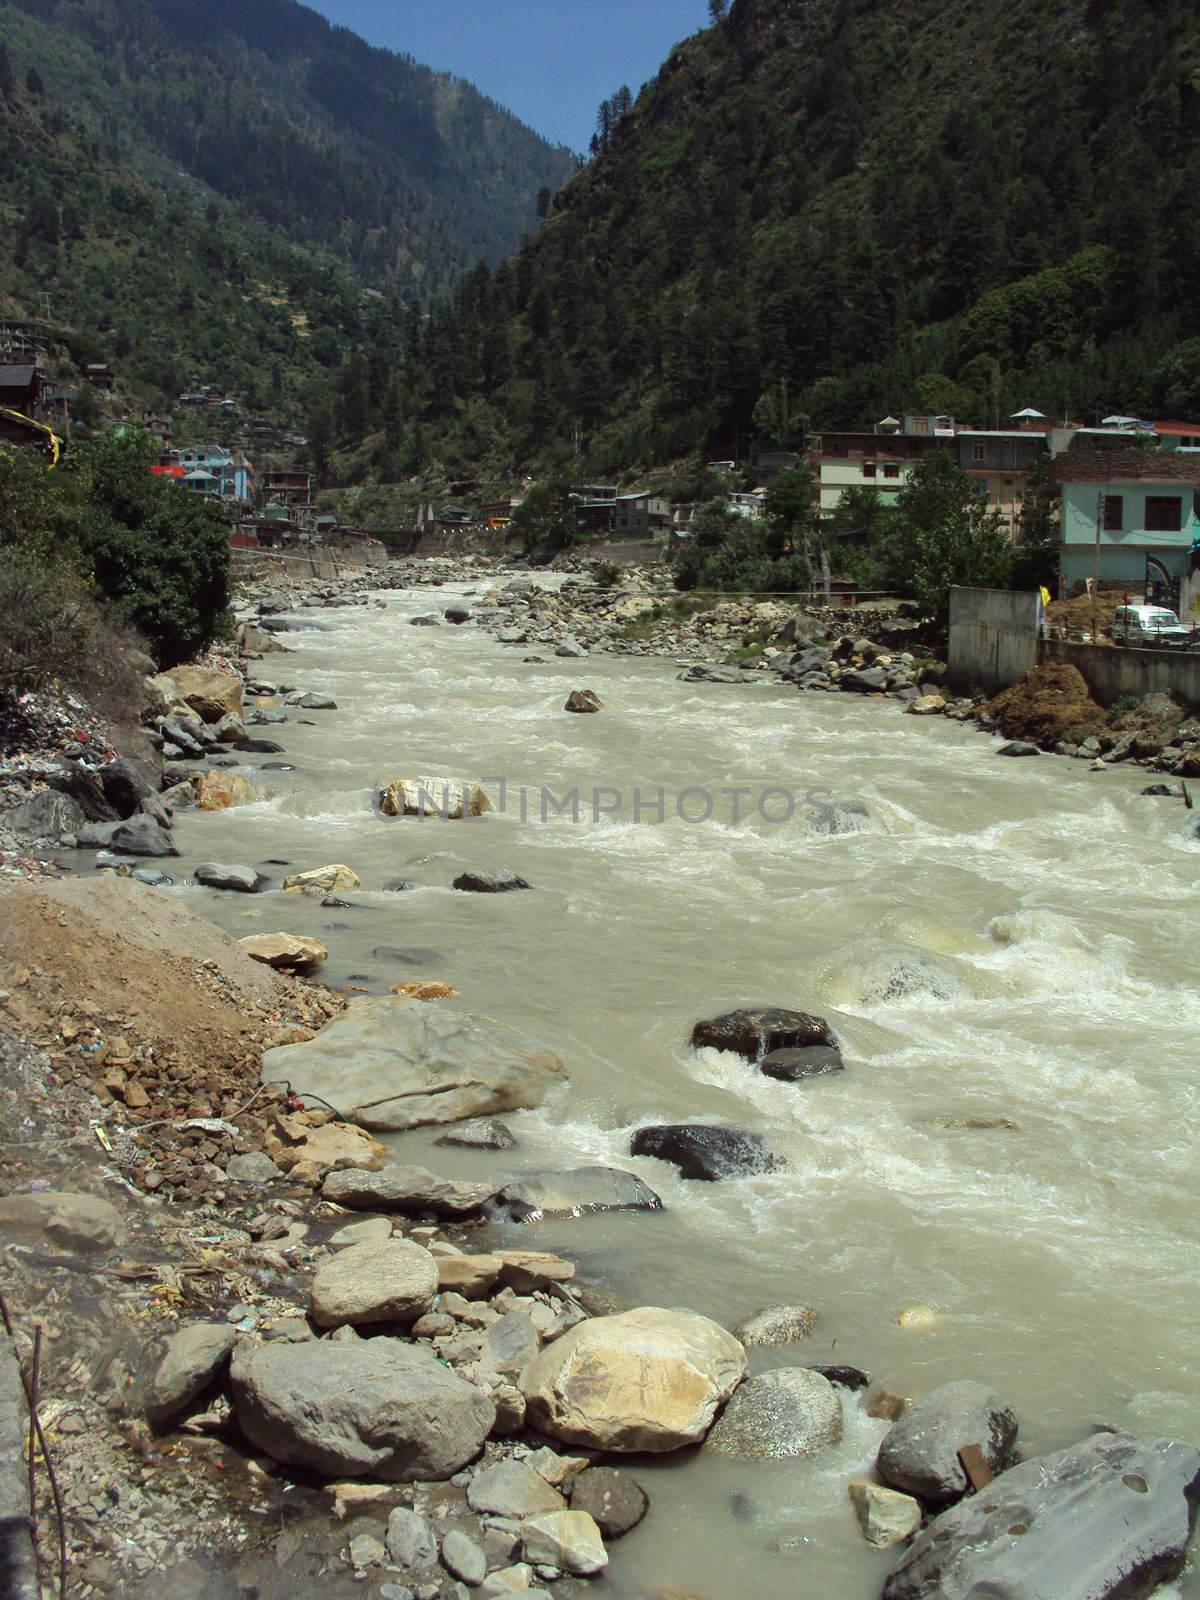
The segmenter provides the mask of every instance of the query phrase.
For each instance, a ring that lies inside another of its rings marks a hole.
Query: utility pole
[[[1091,603],[1091,636],[1093,645],[1098,644],[1097,627],[1097,613],[1100,560],[1101,531],[1105,513],[1106,497],[1102,489],[1098,494],[1095,528],[1094,557]]]

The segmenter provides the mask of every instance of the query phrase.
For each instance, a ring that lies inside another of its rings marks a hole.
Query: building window
[[[864,478],[873,479],[876,477],[876,463],[864,463],[862,467],[862,475]]]
[[[983,462],[985,458],[985,447],[981,444],[975,444],[972,448],[972,457],[975,462]]]
[[[915,418],[913,422],[912,430],[914,434],[924,435],[929,433],[929,421],[925,418]]]
[[[1182,507],[1180,498],[1176,496],[1147,496],[1145,503],[1145,527],[1147,531],[1179,532],[1182,525]]]
[[[883,472],[884,477],[888,479],[897,479],[900,475],[900,469],[898,465],[889,465],[884,465]]]
[[[1104,515],[1103,524],[1105,531],[1121,531],[1124,525],[1123,518],[1123,495],[1106,495],[1104,502]]]

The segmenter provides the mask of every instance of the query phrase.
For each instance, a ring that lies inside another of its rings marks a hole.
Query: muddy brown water
[[[510,1118],[521,1148],[500,1154],[434,1148],[435,1129],[394,1139],[397,1155],[464,1177],[601,1161],[637,1170],[665,1199],[664,1215],[617,1215],[539,1227],[538,1242],[561,1249],[631,1302],[691,1307],[729,1325],[764,1302],[799,1301],[818,1307],[821,1321],[804,1346],[754,1354],[753,1365],[853,1361],[902,1394],[964,1376],[988,1381],[1017,1408],[1028,1453],[1063,1447],[1100,1423],[1200,1440],[1196,1277],[1200,1256],[1194,1136],[1197,1107],[1195,945],[1200,849],[1181,803],[1137,796],[1148,776],[1127,768],[1096,775],[1065,759],[1001,760],[979,732],[849,696],[803,696],[770,682],[742,687],[680,683],[672,662],[605,656],[560,660],[544,647],[504,647],[475,627],[413,628],[407,618],[441,608],[479,584],[390,593],[388,610],[312,610],[261,674],[334,696],[338,711],[301,713],[274,730],[287,756],[251,758],[270,797],[229,812],[180,816],[176,893],[237,935],[281,927],[328,943],[327,979],[382,992],[400,979],[438,977],[462,991],[460,1004],[522,1027],[561,1053],[572,1084],[545,1108]],[[649,1521],[618,1545],[597,1594],[725,1599],[784,1593],[869,1600],[895,1560],[861,1541],[844,1484],[869,1466],[884,1428],[847,1395],[845,1441],[812,1461],[738,1463],[696,1454],[634,1464],[653,1501]],[[826,1014],[844,1039],[849,1070],[796,1087],[767,1080],[737,1059],[687,1049],[691,1022],[740,1003],[769,1001]],[[787,1168],[719,1184],[685,1183],[665,1164],[627,1155],[632,1129],[659,1119],[729,1121],[762,1133]],[[301,868],[345,861],[363,880],[344,911],[293,895],[223,896],[182,881],[202,859],[264,863],[271,857]],[[506,809],[472,823],[383,819],[372,810],[372,787],[402,773],[506,780]],[[862,799],[870,826],[834,836],[811,833],[803,803],[789,821],[766,821],[812,787]],[[466,866],[515,869],[535,890],[488,897],[452,892],[449,883]],[[606,703],[599,716],[562,711],[571,688],[594,688]],[[931,1329],[902,1329],[896,1314],[917,1303],[937,1311]],[[579,790],[579,820],[540,801]],[[936,1120],[1007,1119],[1017,1127],[940,1126]],[[293,773],[260,773],[270,759],[294,762]],[[403,876],[418,887],[389,894],[380,885]],[[1200,1594],[1195,1574],[1171,1593]]]

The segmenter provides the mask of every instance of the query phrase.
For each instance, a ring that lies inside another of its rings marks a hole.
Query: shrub
[[[617,584],[621,577],[623,570],[618,564],[610,561],[602,560],[594,563],[592,567],[592,574],[594,582],[599,586],[605,588],[612,588]]]

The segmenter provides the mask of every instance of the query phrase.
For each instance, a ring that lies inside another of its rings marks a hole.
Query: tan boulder
[[[501,1268],[501,1261],[492,1254],[450,1254],[435,1256],[438,1275],[439,1291],[460,1293],[465,1299],[480,1299],[485,1297],[497,1281]]]
[[[395,778],[379,789],[377,797],[380,810],[387,816],[416,815],[438,816],[450,821],[479,816],[492,809],[491,803],[480,785],[473,783],[460,783],[446,777],[419,776],[412,778]]]
[[[345,864],[331,864],[286,877],[282,884],[283,890],[299,890],[309,895],[326,894],[345,889],[355,889],[361,887],[361,881],[356,873]]]
[[[203,811],[224,809],[253,802],[263,798],[263,791],[241,775],[225,771],[210,771],[196,776],[192,784],[196,808]]]
[[[150,680],[172,706],[183,705],[207,722],[216,723],[229,713],[240,713],[243,705],[243,682],[240,676],[197,666],[179,666]]]
[[[317,939],[280,932],[245,936],[237,941],[251,958],[273,968],[299,972],[311,971],[325,962],[328,956],[328,948]]]
[[[383,1165],[389,1154],[387,1147],[360,1127],[334,1120],[319,1128],[310,1130],[300,1142],[281,1152],[277,1159],[281,1167],[287,1157],[293,1168],[298,1163],[312,1163],[319,1172],[347,1169],[376,1169]]]
[[[688,1311],[643,1307],[617,1315],[597,1318],[579,1324],[541,1352],[524,1372],[522,1384],[531,1422],[550,1437],[571,1443],[612,1451],[666,1451],[698,1443],[706,1435],[720,1405],[729,1397],[746,1372],[746,1354],[737,1339],[713,1321]]]
[[[400,995],[404,995],[417,1000],[429,1001],[437,999],[458,997],[459,992],[449,984],[437,981],[408,981],[391,986],[390,993]]]
[[[515,1249],[503,1249],[492,1253],[500,1263],[499,1280],[502,1286],[512,1288],[517,1294],[529,1294],[536,1290],[544,1290],[556,1284],[570,1281],[576,1274],[576,1265],[550,1252]]]
[[[942,696],[936,694],[920,695],[908,703],[905,708],[906,714],[915,715],[935,715],[940,713],[944,710],[947,703]]]

